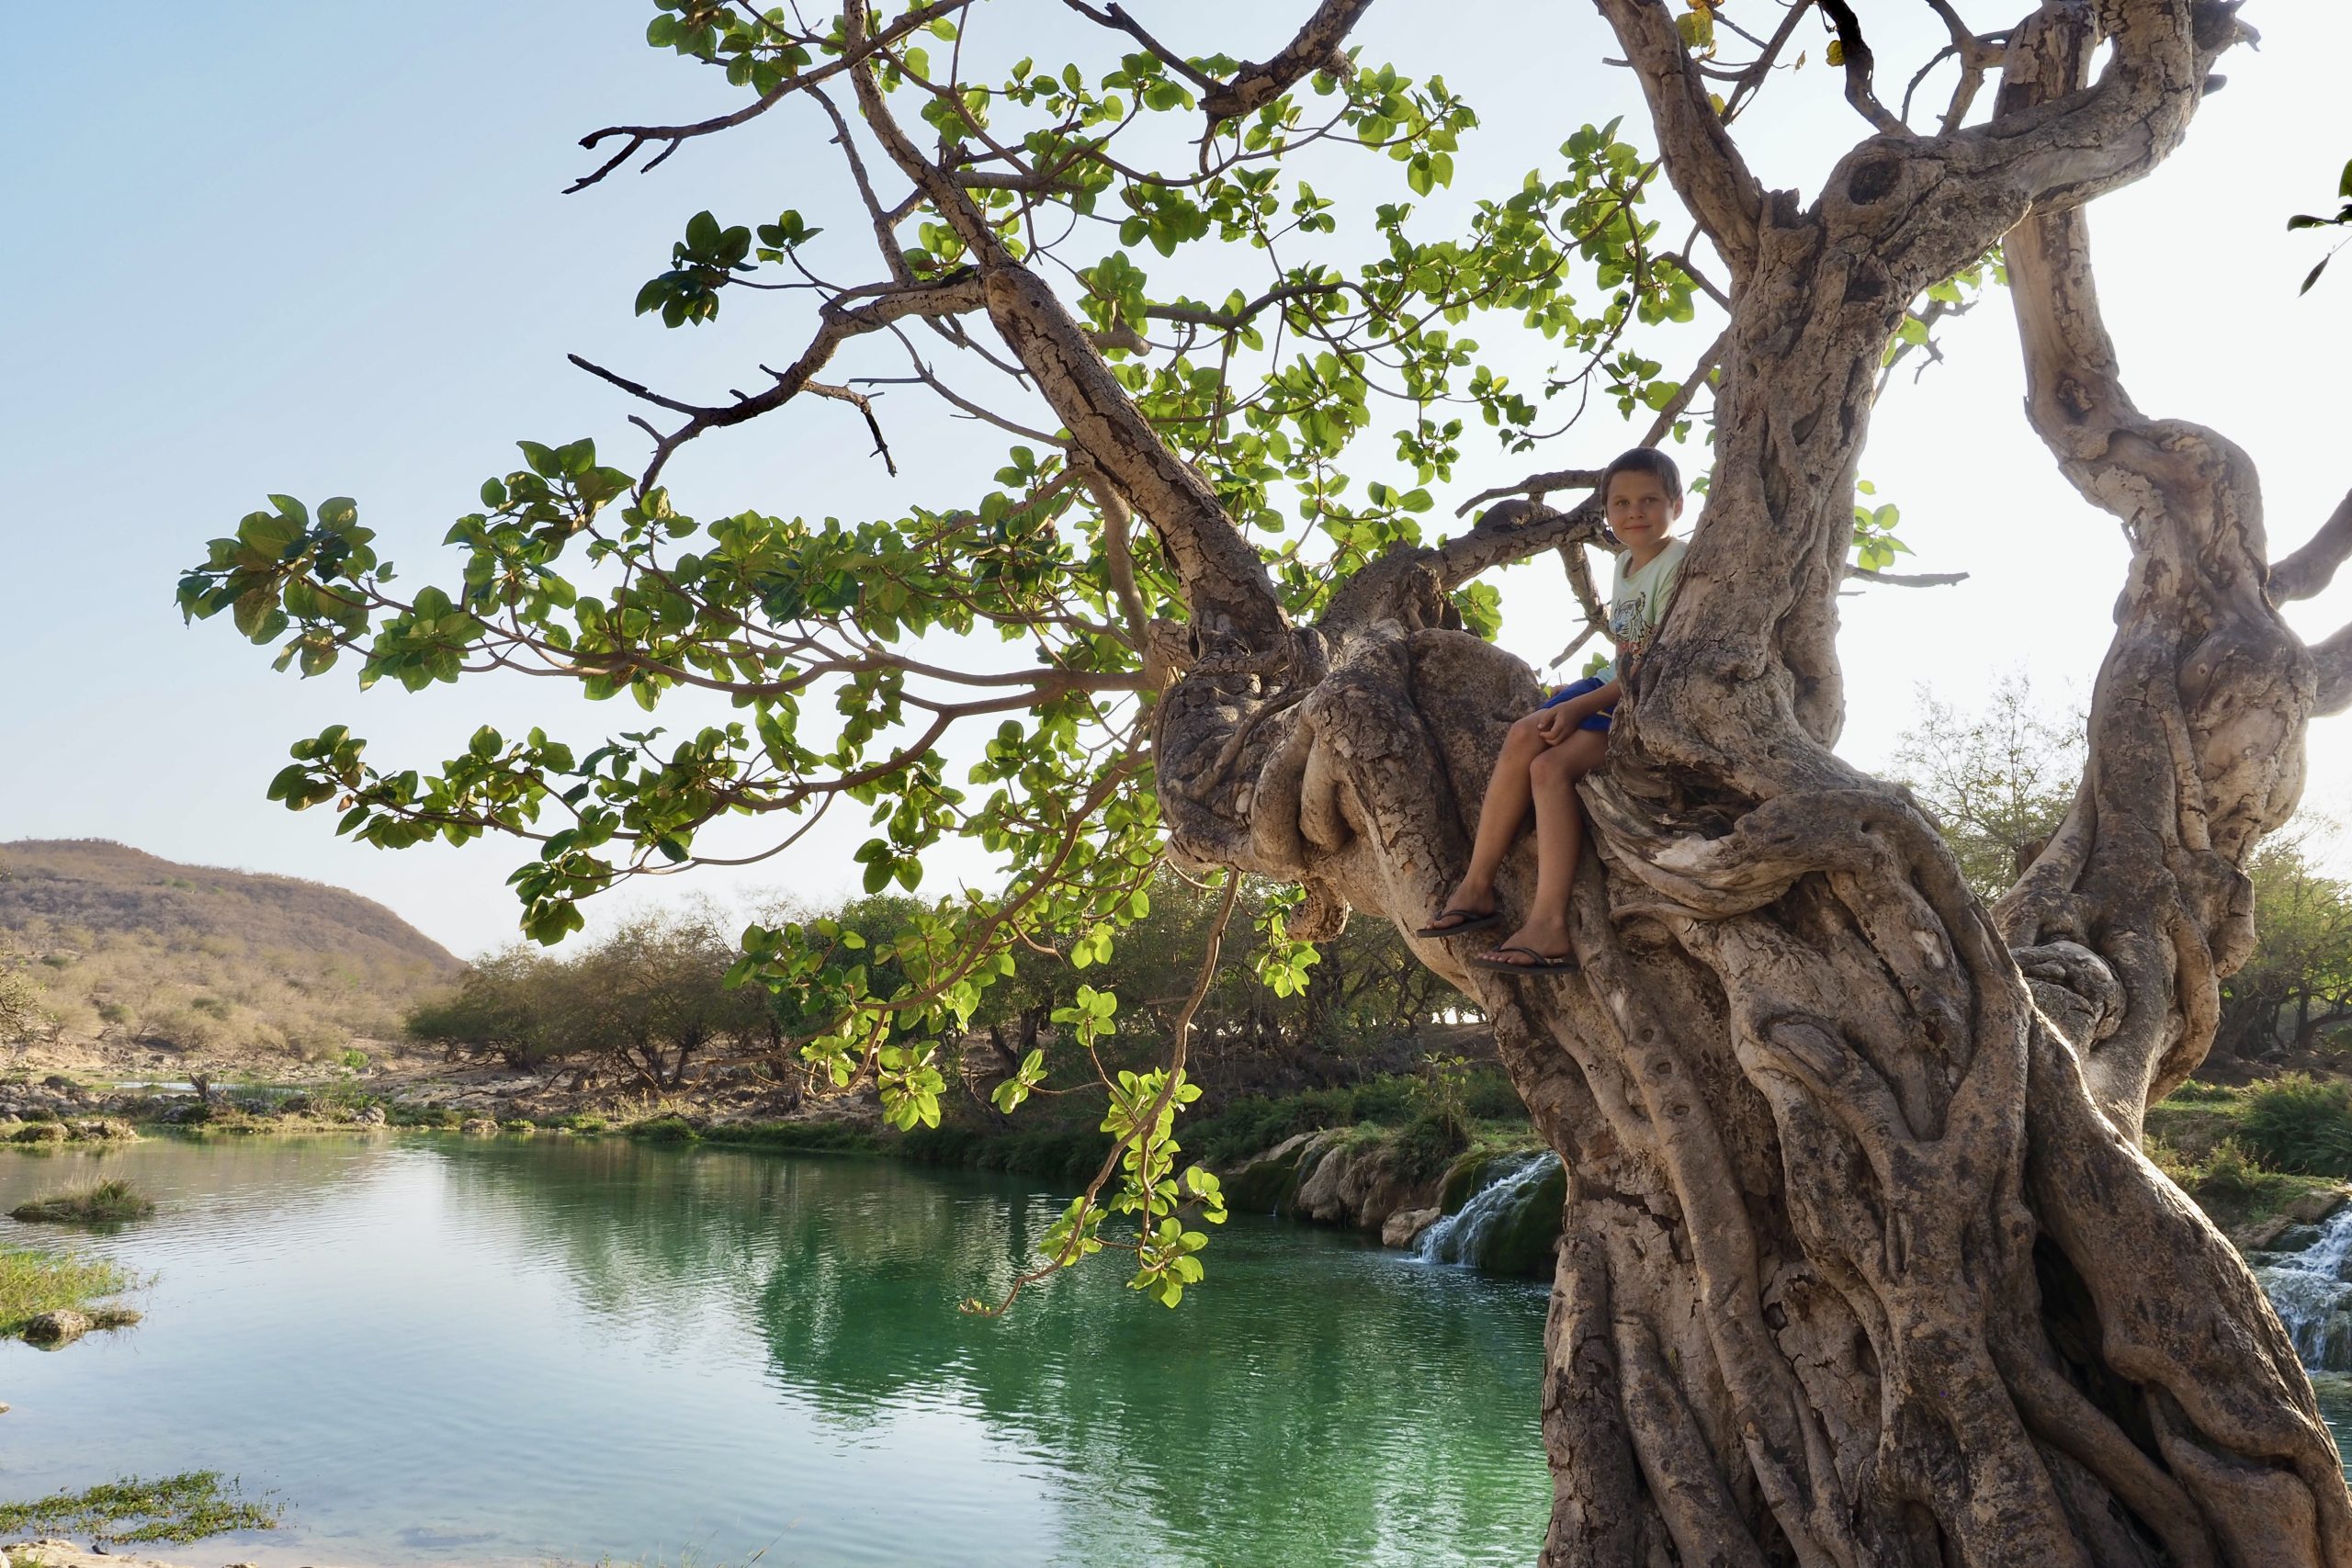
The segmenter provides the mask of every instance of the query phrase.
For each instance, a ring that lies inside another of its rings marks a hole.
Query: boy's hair
[[[1683,488],[1677,465],[1669,456],[1657,448],[1645,446],[1631,449],[1622,454],[1608,465],[1601,478],[1600,495],[1605,507],[1611,484],[1619,474],[1632,472],[1647,474],[1657,479],[1667,491],[1669,502],[1679,503],[1683,497]]]

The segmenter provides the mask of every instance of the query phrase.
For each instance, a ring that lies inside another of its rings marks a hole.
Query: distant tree
[[[413,1009],[406,1024],[412,1037],[526,1067],[558,1059],[601,1056],[623,1075],[652,1092],[668,1093],[686,1082],[694,1066],[716,1052],[773,1058],[784,1051],[786,1023],[764,987],[729,983],[729,971],[740,955],[733,940],[707,911],[641,916],[586,949],[559,959],[519,946],[471,965],[453,993]]]
[[[2352,1020],[2352,886],[2312,866],[2305,838],[2290,834],[2267,842],[2250,863],[2256,945],[2244,966],[2222,985],[2222,1008],[2212,1054],[2259,1063],[2312,1047],[2325,1030]]]
[[[1917,690],[1922,719],[1903,734],[1894,759],[1894,773],[1934,814],[1970,885],[1982,897],[1994,898],[2016,882],[2055,831],[2073,802],[2086,751],[2086,719],[2079,712],[2063,713],[2037,705],[2030,678],[2020,671],[1996,681],[1983,709],[1963,715],[1924,685]]]
[[[51,1022],[51,1015],[42,1003],[42,987],[29,976],[16,971],[0,971],[0,1044],[23,1044],[42,1034]]]
[[[1964,712],[1921,688],[1922,720],[1902,736],[1894,759],[1897,774],[1935,814],[1947,841],[1973,886],[1990,899],[2018,879],[2048,843],[2073,804],[2085,750],[2083,716],[2037,703],[2030,679],[2017,672],[1996,682],[1982,708]],[[2221,1060],[2265,1061],[2310,1046],[2321,1031],[2352,1019],[2352,886],[2323,874],[2312,862],[2309,831],[2288,833],[2265,842],[2249,862],[2255,944],[2243,967],[2220,985],[2221,1012],[2211,1054]]]
[[[453,993],[420,1003],[407,1015],[406,1031],[412,1037],[458,1051],[492,1055],[515,1067],[529,1066],[557,1052],[555,1022],[561,966],[535,949],[516,945],[469,965]]]

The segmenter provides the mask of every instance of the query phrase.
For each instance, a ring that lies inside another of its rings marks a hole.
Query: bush
[[[2352,1176],[2352,1081],[2315,1079],[2304,1074],[2290,1074],[2248,1089],[2242,1134],[2245,1152],[2271,1168],[2297,1173],[2339,1177]]]
[[[11,1141],[18,1144],[28,1145],[65,1142],[69,1135],[67,1128],[60,1122],[51,1121],[29,1122],[15,1133]]]
[[[1468,1075],[1463,1087],[1464,1102],[1470,1116],[1479,1121],[1524,1121],[1528,1119],[1524,1102],[1504,1074],[1491,1069],[1482,1069]]]
[[[1400,1160],[1400,1174],[1416,1182],[1434,1179],[1445,1170],[1453,1159],[1470,1146],[1470,1129],[1457,1117],[1440,1110],[1424,1111],[1403,1129],[1396,1141]]]
[[[607,1130],[609,1123],[604,1116],[588,1113],[575,1113],[562,1118],[558,1124],[576,1134],[590,1134],[602,1133]]]
[[[2240,1091],[2228,1086],[2202,1082],[2192,1078],[2182,1083],[2166,1098],[2173,1100],[2194,1103],[2225,1101],[2234,1099]]]
[[[681,1116],[672,1114],[650,1119],[634,1124],[628,1130],[631,1136],[646,1141],[660,1144],[680,1144],[698,1141],[701,1134]]]

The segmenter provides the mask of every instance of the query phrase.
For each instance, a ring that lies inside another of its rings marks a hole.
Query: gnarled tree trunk
[[[2293,807],[2315,675],[2267,599],[2257,495],[2244,456],[2208,431],[2142,418],[2124,398],[2091,297],[2078,202],[2144,167],[2175,140],[2230,22],[2187,6],[2109,6],[2118,62],[2087,92],[2075,75],[2099,17],[2052,5],[2017,44],[2003,119],[2042,134],[1865,143],[1838,168],[1817,204],[1751,191],[1723,159],[1674,170],[1737,267],[1713,481],[1678,597],[1586,797],[1600,855],[1576,892],[1580,980],[1510,979],[1463,968],[1466,942],[1421,942],[1423,958],[1478,995],[1498,1022],[1506,1061],[1572,1178],[1551,1325],[1544,1421],[1557,1489],[1546,1561],[1563,1563],[2350,1563],[2352,1521],[2335,1451],[2290,1344],[2234,1250],[2137,1151],[2142,1110],[2190,1072],[2212,1037],[2219,984],[2251,942],[2245,859]],[[2094,708],[2091,762],[2068,824],[1996,911],[1973,899],[1932,825],[1906,795],[1831,754],[1842,712],[1833,634],[1857,463],[1882,351],[1907,302],[2022,220],[2008,252],[2041,428],[2084,493],[2123,518],[2134,558]],[[1453,575],[1435,555],[1420,593],[1357,592],[1321,628],[1331,671],[1292,711],[1265,720],[1267,759],[1228,802],[1250,827],[1247,856],[1207,810],[1226,747],[1207,743],[1230,678],[1188,683],[1170,705],[1163,788],[1196,853],[1319,884],[1325,905],[1417,915],[1450,885],[1504,726],[1537,695],[1518,663],[1433,624],[1427,588]],[[1647,78],[1672,164],[1690,85],[1669,63]],[[1678,58],[1646,47],[1657,8],[1602,0],[1638,63]]]
[[[1464,967],[1473,941],[1419,941],[1419,956],[1487,1006],[1508,1068],[1570,1177],[1543,1412],[1556,1494],[1544,1560],[1564,1565],[2352,1564],[2352,1502],[2294,1351],[2235,1252],[2137,1150],[2143,1108],[2192,1069],[2212,1038],[2218,983],[2248,949],[2247,856],[2295,804],[2303,727],[2342,682],[2285,630],[2271,603],[2255,482],[2244,457],[2209,431],[2143,418],[2124,397],[2090,293],[2079,205],[2151,169],[2181,137],[2214,60],[2237,36],[2230,7],[2204,0],[2052,0],[2011,38],[2005,98],[1990,124],[1922,138],[1889,130],[1848,154],[1810,208],[1747,175],[1660,0],[1598,0],[1643,82],[1671,178],[1733,271],[1713,479],[1674,604],[1622,708],[1606,765],[1583,786],[1595,836],[1572,907],[1581,975],[1514,979]],[[1289,626],[1251,550],[1120,391],[1078,323],[860,84],[861,104],[896,163],[941,207],[976,258],[990,320],[1062,419],[1108,500],[1145,519],[1187,585],[1191,624],[1155,626],[1157,778],[1176,854],[1303,884],[1298,936],[1333,933],[1351,908],[1411,927],[1454,881],[1505,728],[1539,699],[1525,665],[1449,626],[1445,592],[1494,562],[1596,535],[1594,514],[1505,506],[1443,547],[1391,555],[1355,576],[1312,630]],[[2133,559],[2094,707],[2091,759],[2074,813],[2013,894],[1988,911],[1909,795],[1840,761],[1836,596],[1849,550],[1853,481],[1883,349],[1911,300],[2007,235],[2039,427],[2080,488],[2124,521]],[[1524,907],[1532,868],[1506,872],[1505,911]],[[2112,47],[2094,85],[2082,65],[2099,39]]]

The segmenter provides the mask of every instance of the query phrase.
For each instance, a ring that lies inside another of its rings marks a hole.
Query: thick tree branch
[[[1597,0],[1600,9],[1614,29],[1639,80],[1650,110],[1669,179],[1734,272],[1736,285],[1755,265],[1763,193],[1710,101],[1706,86],[1684,46],[1672,14],[1662,0]]]
[[[1282,95],[1308,74],[1318,71],[1343,77],[1351,71],[1342,45],[1372,0],[1322,0],[1288,45],[1266,62],[1244,64],[1230,81],[1207,92],[1202,103],[1212,127],[1248,115]]]
[[[1012,256],[994,225],[954,176],[922,153],[894,115],[868,63],[851,73],[863,111],[886,152],[955,231],[978,263],[990,321],[1084,456],[1152,524],[1182,582],[1198,636],[1233,639],[1268,658],[1287,659],[1292,636],[1262,560],[1232,523],[1205,477],[1170,450],[1111,372],[1084,328],[1039,276]],[[865,0],[848,0],[842,16],[853,46],[865,36]]]

